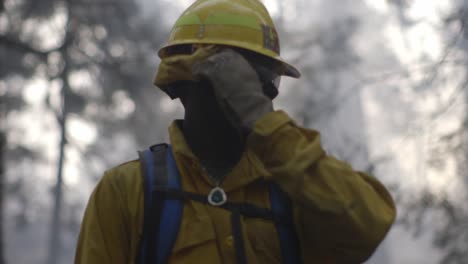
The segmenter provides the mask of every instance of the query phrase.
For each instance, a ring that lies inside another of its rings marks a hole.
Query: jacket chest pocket
[[[260,264],[261,263],[270,263],[274,264],[277,263],[281,263],[281,253],[278,236],[274,223],[270,221],[257,219],[253,219],[247,222],[247,230],[250,242]]]
[[[211,219],[207,217],[190,217],[187,219],[183,219],[180,227],[178,236],[175,244],[172,253],[169,263],[173,264],[186,263],[222,263],[216,245],[216,238]]]
[[[177,254],[177,252],[189,250],[191,248],[195,248],[202,245],[211,243],[214,244],[216,238],[211,220],[209,217],[198,217],[189,219],[182,221],[179,231],[178,237],[174,246],[173,253]]]

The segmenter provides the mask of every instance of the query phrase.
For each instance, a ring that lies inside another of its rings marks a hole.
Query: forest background
[[[388,264],[468,263],[468,208],[466,204],[468,185],[468,67],[468,0],[264,0],[265,4],[274,17],[282,43],[282,56],[301,69],[303,76],[300,80],[283,78],[276,107],[285,110],[302,125],[321,131],[328,152],[377,177],[388,186],[396,200],[399,212],[396,224],[369,263]],[[151,84],[159,62],[155,52],[167,39],[170,28],[179,15],[192,1],[150,0],[0,0],[0,264],[72,263],[77,236],[84,209],[89,196],[104,170],[136,157],[136,152],[152,144],[168,140],[167,128],[171,120],[183,117],[179,101],[172,101]]]

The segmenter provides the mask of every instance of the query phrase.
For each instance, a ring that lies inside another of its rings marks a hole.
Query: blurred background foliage
[[[466,193],[468,186],[468,144],[467,37],[468,1],[454,0],[439,6],[436,1],[410,0],[353,1],[349,0],[271,0],[265,2],[274,16],[282,40],[283,56],[302,69],[303,77],[300,81],[284,79],[277,106],[286,109],[300,124],[321,131],[328,151],[358,168],[373,173],[389,186],[398,203],[399,215],[397,229],[410,231],[417,243],[426,243],[434,246],[411,249],[402,248],[405,231],[394,231],[369,263],[415,263],[421,253],[431,260],[422,263],[466,263],[468,240]],[[93,187],[107,168],[136,157],[136,150],[168,139],[166,129],[171,120],[181,116],[182,108],[151,85],[159,61],[155,52],[163,44],[176,17],[191,1],[141,0],[0,0],[0,189],[1,228],[0,239],[0,263],[72,263],[76,238],[85,204]]]

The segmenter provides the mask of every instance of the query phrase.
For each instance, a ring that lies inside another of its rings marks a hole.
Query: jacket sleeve
[[[364,173],[355,171],[347,164],[327,155],[321,147],[320,137],[317,132],[298,127],[283,111],[271,112],[263,117],[256,123],[248,143],[250,147],[262,162],[270,179],[274,181],[289,195],[293,202],[296,227],[301,245],[305,264],[314,259],[330,259],[332,263],[361,263],[370,257],[385,236],[395,219],[396,211],[392,197],[386,189],[377,179]]]
[[[87,206],[81,227],[75,258],[75,264],[104,264],[108,263],[117,264],[125,264],[130,263],[129,258],[129,237],[128,226],[125,222],[128,218],[125,214],[122,204],[122,197],[110,174],[106,173],[98,184],[91,196]]]

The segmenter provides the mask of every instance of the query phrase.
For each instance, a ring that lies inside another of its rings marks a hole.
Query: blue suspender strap
[[[165,197],[163,193],[154,192],[154,186],[160,186],[165,187],[167,186],[166,149],[168,148],[167,144],[159,144],[139,153],[142,171],[144,198],[144,214],[142,236],[136,262],[138,264],[155,264],[160,252],[154,249],[158,248],[158,240],[160,217],[162,215],[163,205]]]
[[[160,218],[160,222],[157,247],[156,250],[158,253],[157,264],[162,264],[167,263],[170,256],[178,234],[183,212],[183,201],[175,199],[165,199],[164,202]],[[167,182],[167,188],[178,190],[182,190],[181,186],[180,177],[175,159],[174,158],[171,147],[169,146],[166,152],[166,161],[168,181]]]
[[[152,221],[151,220],[152,194],[152,187],[154,184],[154,167],[153,160],[154,160],[152,152],[148,150],[139,153],[141,168],[142,178],[143,182],[144,202],[144,214],[142,236],[140,243],[138,255],[136,263],[139,264],[145,264],[147,257],[149,234],[150,226]]]
[[[159,240],[160,224],[161,218],[164,212],[165,193],[154,192],[154,187],[158,186],[161,187],[166,187],[168,183],[168,178],[166,162],[166,154],[168,151],[168,144],[160,144],[150,148],[149,152],[153,154],[154,173],[153,176],[154,181],[151,189],[152,205],[150,209],[151,218],[149,234],[147,259],[146,264],[160,263],[158,261],[162,252],[155,250],[159,248]]]
[[[271,209],[275,215],[282,216],[285,222],[276,223],[276,227],[279,238],[281,250],[282,263],[287,264],[297,264],[302,263],[302,259],[298,240],[296,232],[295,232],[291,202],[288,196],[274,183],[269,183],[269,192]]]
[[[182,199],[167,197],[165,193],[157,190],[153,187],[162,187],[162,189],[182,190],[180,178],[176,162],[173,156],[171,147],[165,144],[159,144],[143,152],[139,152],[143,178],[144,202],[144,214],[143,231],[137,258],[136,264],[164,264],[168,262],[170,256],[177,237],[182,218],[183,208],[183,203]],[[269,189],[271,209],[274,214],[282,219],[276,225],[281,247],[282,263],[291,264],[297,264],[302,263],[300,249],[294,226],[290,200],[284,192],[275,184],[271,182]]]

